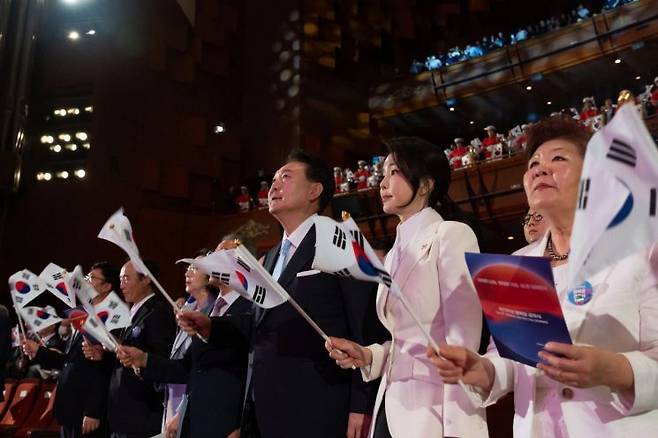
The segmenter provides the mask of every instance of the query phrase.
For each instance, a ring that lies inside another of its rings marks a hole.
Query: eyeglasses
[[[186,272],[194,273],[197,272],[198,268],[195,265],[191,264],[187,267]]]
[[[530,213],[526,215],[525,215],[521,222],[522,226],[524,226],[530,222],[533,219],[535,223],[539,223],[543,220],[543,216],[541,214],[537,213]]]
[[[86,280],[90,282],[93,280],[97,280],[103,283],[107,282],[107,280],[101,277],[98,277],[91,274],[87,274],[85,277]]]

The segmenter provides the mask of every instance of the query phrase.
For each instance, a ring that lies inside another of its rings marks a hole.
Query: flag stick
[[[326,342],[330,339],[326,334],[286,291],[282,286],[271,277],[271,274],[255,259],[252,254],[241,245],[239,241],[236,249],[237,253],[254,267],[263,278],[267,279],[272,278],[272,288],[281,296],[285,298],[290,304],[311,326]]]

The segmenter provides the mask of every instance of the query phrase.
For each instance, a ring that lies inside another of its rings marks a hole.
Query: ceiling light
[[[509,236],[508,235],[507,240],[514,240],[514,236]]]
[[[225,132],[226,131],[225,127],[223,123],[219,123],[213,127],[213,133],[216,134],[220,134]]]
[[[96,31],[93,29],[91,29],[86,32],[86,35],[88,35],[92,36],[96,34]]]
[[[52,174],[49,172],[43,172],[45,173],[41,173],[41,179],[46,181],[50,181],[52,178]],[[37,175],[37,178],[39,178],[39,175]]]
[[[474,125],[475,122],[472,120],[468,123],[471,125]]]
[[[88,139],[88,136],[86,132],[77,132],[75,135],[76,138],[80,140],[84,141]]]
[[[84,108],[85,111],[90,113],[93,112],[93,106],[88,106]]]
[[[58,143],[57,145],[51,146],[50,149],[52,151],[56,153],[57,153],[61,152],[62,148]]]
[[[69,39],[73,40],[77,40],[80,38],[80,34],[76,31],[70,31],[67,36]]]
[[[614,60],[615,65],[616,64],[620,64],[621,63],[621,59],[618,58]]]
[[[636,80],[640,80],[641,79],[641,75],[640,77],[639,75],[635,77]]]
[[[83,169],[78,169],[74,172],[76,177],[81,178],[79,179],[85,178],[86,174],[85,170]]]
[[[77,145],[73,143],[70,143],[65,146],[67,150],[74,151],[78,150],[77,149]]]
[[[552,101],[547,101],[546,104],[548,105],[552,105]]]
[[[455,110],[455,108],[453,107],[449,107],[449,111],[454,112]]]
[[[71,136],[68,134],[61,134],[57,137],[61,140],[67,142],[71,141]]]
[[[534,88],[530,85],[528,85],[524,88],[528,91],[530,91]]]
[[[83,148],[88,150],[89,148],[90,150],[90,143],[88,142],[84,143],[82,146]]]
[[[67,179],[69,177],[69,173],[66,171],[61,171],[56,174],[57,177],[63,179]]]

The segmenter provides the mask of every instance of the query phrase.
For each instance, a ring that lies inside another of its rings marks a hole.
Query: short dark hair
[[[119,292],[120,288],[120,284],[119,271],[116,266],[106,261],[95,262],[90,268],[90,271],[97,269],[101,271],[104,281],[111,283],[112,291]]]
[[[149,270],[153,277],[158,277],[160,273],[160,268],[158,264],[154,261],[150,259],[143,259],[142,260],[147,269]],[[137,274],[140,279],[144,278],[146,275],[139,272],[133,264],[133,268],[134,268]],[[153,281],[148,284],[153,292],[156,292],[156,287]],[[132,265],[132,262],[129,257],[126,261],[126,263],[130,262]]]
[[[434,182],[432,191],[428,197],[428,206],[434,207],[445,199],[450,183],[451,173],[449,162],[443,150],[437,146],[421,138],[415,137],[399,137],[390,140],[385,143],[398,168],[409,182],[413,190],[413,194],[409,203],[413,201],[423,179],[430,179]]]
[[[301,149],[293,149],[289,154],[286,160],[286,164],[293,162],[300,162],[306,165],[305,175],[308,180],[322,185],[322,192],[319,199],[319,208],[318,212],[322,212],[330,202],[335,191],[335,183],[332,170],[324,160]]]
[[[527,145],[526,149],[528,161],[540,146],[549,141],[559,139],[567,141],[573,144],[578,150],[580,154],[584,157],[588,141],[592,134],[587,128],[579,124],[576,120],[571,117],[563,115],[556,115],[544,119],[530,126],[527,133]]]

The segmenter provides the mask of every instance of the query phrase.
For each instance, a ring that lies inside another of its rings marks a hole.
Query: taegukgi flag
[[[250,262],[235,249],[216,251],[204,257],[194,259],[188,258],[177,261],[193,264],[210,276],[263,308],[270,308],[275,307],[289,300],[289,295],[262,267],[258,262],[254,263]],[[268,275],[263,275],[263,270]]]
[[[67,305],[67,306],[72,308],[76,306],[75,298],[75,294],[69,291],[67,284],[68,273],[65,269],[53,263],[49,263],[39,275],[39,277],[51,293]]]
[[[611,121],[593,136],[588,144],[581,175],[577,207],[571,239],[569,270],[570,288],[579,285],[584,280],[606,267],[635,252],[648,247],[658,239],[658,200],[657,196],[658,182],[658,151],[644,123],[633,105],[626,104],[621,106]]]
[[[17,307],[23,307],[47,290],[46,286],[37,275],[26,269],[18,272],[9,277],[9,288],[15,303]]]
[[[70,289],[74,292],[82,305],[87,315],[78,316],[83,321],[79,325],[81,331],[89,335],[98,341],[107,349],[111,351],[116,351],[117,345],[109,331],[97,315],[94,307],[91,303],[93,286],[87,281],[82,273],[82,267],[78,265],[71,274],[69,282]]]
[[[127,304],[112,290],[101,302],[94,306],[96,315],[109,331],[127,327],[131,325],[131,319],[130,310]]]
[[[121,208],[109,218],[103,226],[97,237],[111,242],[120,247],[129,257],[136,271],[142,274],[152,277],[149,271],[140,257],[138,248],[134,238],[131,224],[128,218],[123,214],[123,208]]]
[[[31,328],[36,333],[61,321],[62,319],[55,314],[51,313],[47,309],[33,306],[26,306],[24,307],[19,307],[18,311],[20,312],[23,319]]]

